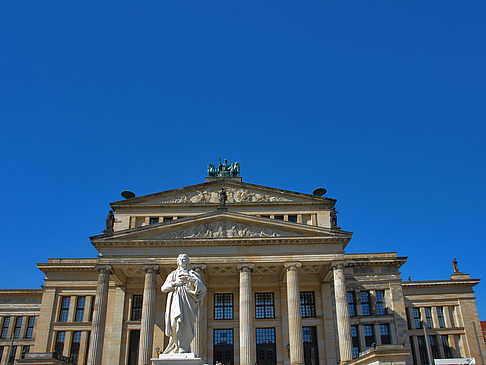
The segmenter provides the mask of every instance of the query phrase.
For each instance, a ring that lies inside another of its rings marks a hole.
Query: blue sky
[[[114,2],[1,2],[0,6],[0,152],[2,156],[1,194],[2,252],[0,259],[0,288],[39,288],[43,277],[34,264],[52,257],[96,257],[87,237],[101,232],[110,201],[120,200],[120,191],[128,189],[140,195],[203,182],[207,164],[216,162],[219,155],[240,163],[243,181],[307,193],[318,187],[326,187],[329,196],[338,199],[339,225],[354,233],[348,252],[395,252],[409,260],[402,268],[403,280],[447,279],[452,272],[451,258],[458,257],[460,270],[484,279],[486,180],[485,166],[486,4],[480,1],[338,2],[303,1],[189,2],[174,1]],[[486,292],[483,282],[476,287],[480,317],[486,319]]]

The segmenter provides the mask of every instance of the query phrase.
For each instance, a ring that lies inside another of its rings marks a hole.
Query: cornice
[[[43,291],[42,289],[0,289],[0,296],[20,295],[28,294],[31,295],[42,295]]]
[[[471,279],[467,280],[455,280],[433,281],[419,281],[403,282],[402,280],[402,286],[405,287],[419,287],[442,286],[453,286],[462,285],[473,286],[477,285],[480,281],[480,279]]]

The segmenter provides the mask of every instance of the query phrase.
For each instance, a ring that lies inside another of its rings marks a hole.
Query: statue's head
[[[180,254],[177,259],[178,266],[180,266],[184,268],[187,268],[189,264],[189,258],[187,254],[183,253],[184,254]]]

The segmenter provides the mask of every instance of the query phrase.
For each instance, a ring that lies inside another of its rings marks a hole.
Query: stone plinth
[[[203,365],[203,361],[202,358],[196,357],[194,353],[183,353],[181,354],[160,354],[158,358],[152,358],[151,360],[153,365]]]

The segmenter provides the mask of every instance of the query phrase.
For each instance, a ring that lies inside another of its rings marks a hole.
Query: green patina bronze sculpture
[[[230,163],[228,163],[227,159],[224,159],[224,162],[221,161],[221,157],[219,157],[219,166],[217,169],[214,164],[209,164],[208,167],[208,172],[209,176],[214,177],[237,177],[240,171],[240,166],[238,162]]]

